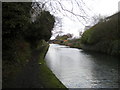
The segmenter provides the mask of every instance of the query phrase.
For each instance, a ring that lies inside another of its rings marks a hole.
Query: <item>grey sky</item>
[[[100,14],[102,16],[109,16],[117,12],[118,12],[118,4],[119,0],[83,0],[84,3],[81,3],[82,9],[88,14],[87,19],[88,17],[87,22],[83,22],[85,21],[81,18],[79,18],[82,23],[84,23],[86,25],[90,25],[92,20],[91,21],[91,17],[95,15],[99,15]],[[67,16],[64,16],[60,13],[56,13],[58,14],[51,13],[54,14],[56,16],[60,17],[62,22],[62,28],[55,28],[53,32],[53,35],[51,39],[53,39],[57,34],[54,33],[59,30],[63,31],[63,34],[70,33],[74,35],[76,37],[80,36],[79,35],[79,32],[82,31],[83,33],[84,29],[84,25],[79,22],[76,17],[71,14],[67,12],[63,12],[65,11],[62,12],[67,14]],[[67,10],[71,10],[72,8],[71,3],[70,5],[71,1],[70,3],[71,0],[60,0],[63,2],[61,2],[65,9],[66,8]],[[74,6],[74,8],[73,12],[77,14],[84,15],[83,11],[79,9],[79,8],[76,4],[72,5]],[[82,0],[78,0],[80,1]],[[59,6],[58,7],[59,9]],[[68,16],[70,17],[67,17]],[[72,19],[74,20],[71,20]]]
[[[95,15],[99,16],[98,15],[100,14],[102,16],[109,16],[117,12],[118,10],[118,3],[120,0],[17,0],[18,1],[32,1],[45,2],[47,1],[48,3],[46,4],[46,8],[50,10],[49,11],[56,17],[59,18],[60,23],[62,27],[55,27],[53,30],[53,34],[51,38],[52,39],[59,33],[56,33],[60,31],[64,34],[70,33],[74,35],[74,37],[78,37],[79,36],[79,32],[84,31],[84,27],[91,24],[92,22],[91,16],[92,18]],[[68,11],[72,11],[74,14],[84,16],[86,17],[86,23],[84,19],[78,16],[76,16],[72,14],[61,9],[61,6]],[[5,2],[5,1],[9,2],[7,1],[17,1],[15,0],[1,0]],[[61,5],[60,7],[59,3],[55,3],[58,1],[62,4]],[[51,5],[54,9],[53,11],[51,7]],[[79,3],[76,3],[77,2]]]
[[[47,7],[52,7],[50,6],[52,5],[54,8],[55,10],[56,8],[55,12],[49,8],[52,12],[50,13],[54,15],[58,18],[59,17],[61,22],[60,22],[62,26],[61,28],[56,27],[55,29],[54,27],[52,39],[53,38],[58,34],[56,32],[62,31],[64,33],[62,34],[70,33],[74,35],[76,37],[80,36],[79,35],[79,32],[84,31],[84,25],[90,25],[92,21],[91,17],[95,15],[99,15],[99,14],[103,16],[109,16],[117,12],[118,10],[118,3],[120,0],[0,0],[3,2],[3,1],[6,2],[11,1],[9,2],[14,1],[18,1],[22,2],[27,1],[39,1],[43,2],[48,1],[53,3],[50,5],[50,3],[45,5],[47,5]],[[87,22],[85,22],[83,18],[79,17],[76,17],[68,12],[66,12],[60,9],[60,6],[60,5],[55,5],[55,3],[56,1],[60,1],[61,4],[64,8],[68,10],[72,10],[72,5],[73,7],[73,12],[76,14],[81,15],[85,15],[87,18]],[[80,5],[81,6],[76,5],[78,4],[74,2],[77,1]],[[88,15],[88,16],[84,14],[87,13]],[[59,11],[60,10],[60,13]],[[66,15],[68,16],[65,16]]]

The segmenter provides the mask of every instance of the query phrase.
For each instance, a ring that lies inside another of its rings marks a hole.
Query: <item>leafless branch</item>
[[[64,7],[64,3],[63,1],[65,0],[39,0],[38,2],[34,2],[34,7],[36,14],[38,14],[43,10],[48,10],[56,17],[55,20],[56,18],[55,26],[62,27],[62,22],[59,20],[62,20],[58,17],[63,17],[63,16],[68,18],[72,20],[73,21],[74,21],[78,20],[81,24],[85,26],[85,25],[89,19],[88,16],[89,18],[89,16],[85,10],[84,9],[85,6],[90,12],[90,10],[86,5],[83,0],[68,0],[69,3],[71,4],[71,8],[70,9],[65,6]],[[76,7],[79,11],[77,12],[73,12],[76,11],[75,9]],[[67,0],[64,1],[66,2],[68,1]]]

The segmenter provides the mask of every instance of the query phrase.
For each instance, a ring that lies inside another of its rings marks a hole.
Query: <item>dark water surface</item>
[[[85,52],[81,49],[70,48],[65,46],[54,44],[50,44],[49,50],[48,51],[46,55],[46,61],[48,66],[60,81],[68,88],[118,88],[118,58],[102,54],[95,53]]]

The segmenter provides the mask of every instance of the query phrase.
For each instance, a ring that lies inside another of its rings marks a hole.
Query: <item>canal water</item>
[[[107,55],[95,53],[87,52],[83,51],[82,49],[70,48],[66,46],[55,44],[50,44],[50,46],[45,58],[46,58],[46,62],[48,66],[51,70],[62,83],[68,88],[118,88],[118,82],[119,84],[118,75],[118,58]]]

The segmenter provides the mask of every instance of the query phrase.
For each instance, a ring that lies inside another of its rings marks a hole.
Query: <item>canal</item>
[[[82,49],[70,48],[66,46],[55,44],[50,44],[50,46],[45,58],[48,66],[51,70],[62,83],[68,88],[118,88],[118,82],[119,84],[118,75],[118,58],[116,57],[111,56],[97,53],[87,52],[83,51]]]

